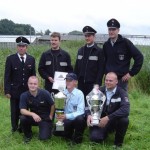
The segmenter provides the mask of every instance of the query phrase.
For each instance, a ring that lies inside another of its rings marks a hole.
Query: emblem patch
[[[125,57],[122,53],[122,55],[119,55],[119,60],[124,60],[124,56]]]

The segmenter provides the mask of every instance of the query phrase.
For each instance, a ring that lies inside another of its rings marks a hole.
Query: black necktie
[[[21,58],[22,62],[21,60],[23,67],[24,65],[24,57],[22,55]]]

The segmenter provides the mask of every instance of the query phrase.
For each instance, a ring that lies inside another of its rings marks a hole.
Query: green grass
[[[150,107],[150,98],[148,94],[150,94],[150,90],[149,86],[150,80],[150,60],[149,62],[150,54],[150,47],[148,46],[139,47],[142,52],[144,56],[144,63],[142,69],[139,74],[130,80],[129,87],[129,94],[131,106],[130,117],[130,122],[129,127],[125,138],[123,150],[146,150],[150,149],[150,120],[149,122],[150,115],[149,111]],[[83,143],[79,145],[73,146],[68,145],[64,140],[58,137],[53,137],[46,142],[42,142],[37,139],[38,135],[38,131],[37,127],[34,127],[33,130],[34,135],[32,140],[29,144],[25,145],[23,142],[23,135],[18,133],[12,135],[10,131],[10,111],[9,100],[2,96],[0,96],[0,150],[6,150],[4,149],[11,150],[86,150],[111,150],[112,148],[114,138],[114,134],[110,135],[104,143],[100,144],[93,144],[89,141],[88,134],[88,130],[87,128],[84,134],[84,139]],[[10,50],[8,49],[0,49],[0,91],[1,95],[3,95],[3,85],[4,75],[5,61],[7,56],[16,52],[15,48]],[[62,43],[61,47],[70,53],[72,61],[73,67],[74,65],[78,48],[84,44],[84,41],[67,41]],[[34,46],[30,45],[28,51],[29,53],[35,57],[36,61],[36,69],[37,69],[40,57],[42,52],[49,49],[49,45],[36,45]],[[43,87],[43,81],[40,77],[41,82],[40,87]],[[37,74],[39,77],[38,71]]]
[[[33,127],[33,138],[29,144],[24,144],[23,141],[23,134],[16,133],[12,134],[10,131],[10,117],[9,100],[4,97],[5,96],[0,96],[0,116],[1,120],[0,127],[0,150],[51,150],[49,149],[56,150],[107,150],[111,150],[112,148],[114,138],[114,134],[109,135],[109,136],[104,143],[100,144],[94,144],[90,142],[88,136],[88,127],[86,130],[84,134],[84,138],[83,143],[78,145],[72,146],[67,143],[62,139],[60,137],[56,137],[54,136],[50,139],[48,141],[44,142],[38,140],[38,129],[37,127]],[[130,116],[130,120],[129,127],[126,134],[124,142],[123,150],[148,150],[150,147],[150,120],[149,122],[150,115],[149,111],[150,107],[150,99],[148,95],[145,95],[134,90],[132,91],[131,91],[129,96],[130,98],[131,107]]]

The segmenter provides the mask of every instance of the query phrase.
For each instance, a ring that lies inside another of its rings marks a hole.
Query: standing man
[[[104,104],[102,113],[99,124],[98,126],[91,126],[92,116],[91,118],[90,112],[87,111],[88,116],[87,120],[87,124],[90,128],[90,140],[96,142],[101,142],[106,139],[107,136],[109,132],[115,131],[115,138],[114,142],[115,148],[122,146],[124,138],[125,135],[128,127],[129,121],[128,117],[129,113],[130,105],[128,99],[127,93],[121,88],[116,85],[118,84],[117,75],[113,72],[111,72],[107,74],[105,78],[105,86],[103,87],[101,87],[100,91],[104,93],[106,97],[106,100]]]
[[[27,82],[29,77],[36,74],[35,71],[35,59],[27,53],[27,48],[30,43],[25,37],[19,37],[16,39],[17,47],[17,53],[15,54],[13,54],[7,57],[6,62],[5,68],[4,83],[4,89],[6,97],[10,99],[11,118],[11,120],[12,132],[19,131],[20,131],[20,127],[18,126],[20,110],[19,112],[19,105],[20,97],[21,93],[22,93],[28,90]]]
[[[64,124],[64,134],[65,138],[71,140],[71,141],[76,143],[77,144],[82,142],[83,136],[84,131],[86,122],[85,121],[84,116],[85,104],[84,100],[84,96],[82,92],[76,88],[77,84],[77,78],[76,74],[72,73],[70,73],[66,75],[66,84],[67,88],[64,92],[67,98],[65,103],[64,114],[57,116],[58,121],[59,119],[63,120]],[[59,135],[60,132],[58,131],[59,132],[55,135]]]
[[[131,41],[127,39],[122,37],[119,33],[120,23],[115,19],[110,19],[107,23],[109,37],[108,41],[105,42],[103,48],[106,60],[106,63],[105,74],[112,71],[116,73],[118,77],[119,80],[118,85],[127,91],[127,85],[130,78],[137,74],[140,70],[142,66],[143,62],[143,56],[141,52],[135,47]],[[134,61],[134,62],[131,68],[130,69],[130,64],[132,57]]]
[[[73,70],[72,66],[71,65],[71,59],[69,54],[65,51],[60,48],[60,44],[61,38],[60,33],[56,32],[53,32],[51,35],[51,39],[50,41],[51,45],[51,49],[50,49],[43,53],[40,59],[38,70],[40,75],[44,80],[45,78],[45,89],[49,91],[50,92],[52,92],[52,87],[54,80],[54,75],[55,71],[68,72],[72,72]],[[55,92],[57,91],[53,90],[54,93],[57,93]]]
[[[97,33],[93,28],[89,26],[85,26],[83,29],[84,37],[85,35],[86,44],[78,50],[77,58],[76,61],[75,68],[74,70],[77,75],[78,79],[78,87],[84,94],[85,97],[93,88],[94,84],[98,84],[101,85],[104,72],[104,55],[102,49],[98,47],[94,41],[95,41],[95,34]]]
[[[45,90],[37,88],[39,87],[38,82],[38,78],[35,76],[31,76],[28,81],[28,83],[29,91],[27,91],[21,94],[20,101],[20,111],[22,115],[20,118],[22,129],[23,127],[24,136],[25,134],[24,142],[27,143],[31,140],[32,136],[32,131],[31,129],[32,125],[38,125],[39,127],[39,139],[42,140],[48,140],[46,139],[50,138],[52,129],[52,120],[54,113],[54,103],[49,92]]]

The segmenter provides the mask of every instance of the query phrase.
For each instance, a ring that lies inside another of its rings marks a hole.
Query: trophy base
[[[64,123],[60,121],[59,120],[56,124],[56,131],[64,131],[64,126],[63,125]]]
[[[92,120],[91,124],[93,125],[91,126],[98,126],[99,124],[99,120],[97,119],[93,120]]]
[[[64,126],[62,124],[61,126],[56,124],[56,131],[64,131]]]

